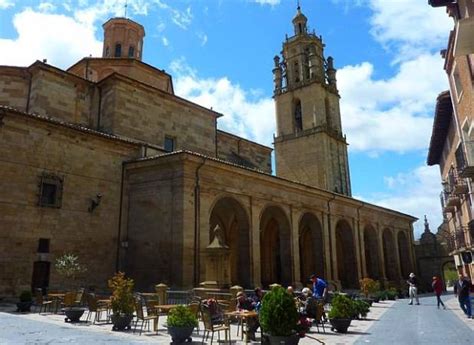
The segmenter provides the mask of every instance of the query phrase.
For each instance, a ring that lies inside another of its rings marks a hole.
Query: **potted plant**
[[[190,337],[194,329],[198,325],[198,321],[196,317],[189,308],[183,305],[179,305],[175,308],[171,309],[168,315],[167,320],[168,331],[174,343],[182,343],[186,341],[191,339]]]
[[[364,301],[359,299],[360,300],[355,300],[353,301],[355,312],[356,317],[359,318],[365,318],[367,315],[370,309],[370,304]]]
[[[333,298],[331,304],[331,308],[328,317],[332,326],[332,330],[336,330],[341,333],[346,333],[351,321],[354,314],[354,304],[352,300],[348,297],[344,295],[336,294]]]
[[[17,304],[17,311],[20,312],[30,312],[31,307],[33,303],[31,291],[27,290],[24,291],[23,290],[19,296],[19,301]]]
[[[376,294],[380,289],[380,283],[370,278],[364,278],[360,280],[360,285],[361,291],[365,297],[365,301],[370,304],[377,299],[374,298]]]
[[[397,289],[392,287],[393,288],[389,288],[386,292],[387,294],[387,299],[390,300],[395,300],[398,295],[398,293]]]
[[[133,291],[134,283],[132,279],[126,278],[124,272],[118,272],[108,281],[108,285],[112,292],[111,300],[112,312],[112,316],[113,330],[121,330],[130,329],[130,324],[133,318],[134,308],[134,300]]]
[[[66,253],[56,259],[55,264],[55,268],[59,275],[63,277],[64,281],[64,285],[74,290],[77,289],[77,285],[76,280],[78,275],[87,271],[87,269],[84,265],[80,264],[78,256],[71,253]],[[74,292],[70,292],[65,295],[64,301],[65,307],[62,309],[66,315],[65,322],[79,322],[86,309],[81,305],[81,301],[77,299],[77,294]],[[82,297],[82,292],[80,294]]]
[[[279,344],[283,343],[289,345],[297,344],[299,341],[299,336],[297,332],[298,328],[298,314],[294,299],[284,288],[276,286],[263,297],[262,304],[260,311],[260,322],[262,330],[269,340],[270,344]]]

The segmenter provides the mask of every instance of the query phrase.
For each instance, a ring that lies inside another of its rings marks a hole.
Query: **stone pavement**
[[[369,330],[367,334],[360,337],[354,344],[404,344],[408,345],[415,344],[474,344],[474,320],[466,317],[460,309],[456,298],[452,295],[441,296],[446,305],[447,310],[437,309],[435,296],[428,296],[420,298],[421,305],[408,305],[407,299],[397,301],[389,311],[381,317],[380,321],[375,323]]]
[[[352,322],[348,334],[339,334],[331,331],[328,323],[325,333],[317,333],[314,326],[308,337],[301,339],[300,345],[318,344],[316,339],[325,344],[337,345],[344,344],[364,344],[368,343],[379,344],[462,344],[473,343],[474,320],[468,320],[462,316],[456,301],[452,296],[447,303],[449,311],[437,310],[434,297],[422,298],[422,306],[407,306],[407,300],[389,301],[374,304],[366,320],[356,320]],[[40,315],[36,313],[20,314],[12,312],[15,308],[11,305],[0,305],[0,344],[114,344],[144,344],[148,343],[163,344],[170,344],[170,339],[164,324],[166,317],[160,317],[159,333],[145,332],[140,336],[131,332],[113,332],[111,324],[92,324],[83,322],[76,324],[64,323],[64,315],[44,314]],[[232,327],[232,338],[234,344],[244,344],[237,335],[237,327],[234,323]],[[202,342],[202,330],[199,335],[193,333],[193,339],[197,344]]]

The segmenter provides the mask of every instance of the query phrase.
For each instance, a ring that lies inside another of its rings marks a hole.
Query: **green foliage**
[[[66,253],[56,259],[55,264],[55,268],[59,274],[67,278],[74,280],[77,274],[85,272],[87,268],[78,262],[78,256],[70,253]]]
[[[353,302],[353,306],[355,310],[357,315],[359,315],[359,314],[363,317],[365,317],[369,311],[370,310],[370,306],[367,302],[360,300],[354,300]]]
[[[298,314],[293,297],[284,288],[276,286],[263,297],[260,313],[260,322],[263,331],[273,336],[290,336],[296,332],[298,319]]]
[[[383,290],[384,291],[380,291],[376,292],[374,296],[380,300],[382,300],[382,301],[387,299],[387,291]]]
[[[373,295],[376,293],[380,290],[380,282],[374,280],[370,278],[364,278],[359,281],[360,283],[360,287],[361,291],[368,299],[369,295]]]
[[[180,305],[175,308],[171,309],[169,313],[167,318],[167,322],[168,326],[173,327],[197,327],[198,323],[197,319],[190,309],[183,305]]]
[[[349,319],[355,314],[355,310],[353,301],[349,297],[340,294],[336,294],[333,298],[331,302],[331,308],[328,317],[331,319],[337,318],[344,319]]]
[[[108,285],[112,292],[111,303],[114,316],[115,315],[132,315],[134,311],[134,298],[133,293],[134,281],[129,278],[125,278],[125,274],[122,272],[118,272],[112,278],[108,280]]]
[[[451,286],[455,284],[454,283],[458,278],[458,273],[456,270],[446,269],[444,272],[444,276],[446,280],[447,285]]]
[[[27,290],[23,290],[19,296],[20,303],[21,302],[31,302],[32,300],[32,295],[31,291]]]
[[[391,300],[395,300],[398,295],[398,292],[396,288],[388,288],[390,289],[386,290],[386,294],[388,299]]]

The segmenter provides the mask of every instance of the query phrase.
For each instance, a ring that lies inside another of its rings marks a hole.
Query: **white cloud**
[[[56,10],[56,6],[53,4],[49,2],[41,2],[38,6],[38,10],[41,12],[46,12],[44,13],[51,12],[52,12]]]
[[[167,38],[166,37],[162,37],[162,42],[164,46],[168,46],[169,44],[169,42]]]
[[[175,76],[175,81],[174,86],[176,94],[203,106],[225,114],[218,121],[219,128],[258,142],[270,146],[275,128],[274,109],[274,101],[270,98],[255,98],[253,92],[248,92],[244,90],[237,84],[232,83],[227,77],[200,79],[195,71],[187,65],[184,59],[174,60],[170,67]]]
[[[208,40],[208,36],[205,33],[199,32],[198,31],[197,36],[201,42],[201,46],[207,45],[206,44]]]
[[[274,6],[280,4],[280,1],[282,0],[252,0],[255,2],[261,5],[269,5]]]
[[[71,63],[91,54],[95,56],[100,55],[102,48],[102,43],[95,39],[93,28],[64,15],[53,14],[36,12],[28,8],[14,16],[13,21],[14,27],[18,34],[18,38],[14,39],[0,39],[0,64],[23,66],[29,65],[36,60],[48,59],[48,63],[64,68],[69,66]],[[41,30],[37,29],[39,26]]]
[[[384,177],[384,179],[389,189],[390,193],[378,195],[373,195],[369,197],[363,198],[365,201],[412,215],[420,219],[415,224],[415,238],[419,237],[423,230],[423,216],[427,215],[432,232],[436,232],[438,227],[442,221],[442,216],[439,198],[440,190],[440,178],[439,167],[435,166],[420,166],[406,173],[400,173],[395,176]]]
[[[14,2],[10,0],[0,0],[0,9],[6,9],[10,7],[13,7],[14,6]]]
[[[423,149],[427,147],[431,133],[432,119],[432,108],[438,93],[448,88],[447,81],[442,68],[442,59],[436,54],[426,54],[400,64],[397,73],[389,79],[373,79],[374,66],[367,62],[354,66],[345,66],[338,73],[338,85],[341,95],[341,109],[343,128],[347,135],[351,150],[358,151],[367,151],[373,154],[383,151],[390,151],[403,152]]]

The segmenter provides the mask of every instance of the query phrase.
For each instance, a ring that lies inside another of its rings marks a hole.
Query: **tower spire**
[[[124,18],[127,18],[128,0],[125,1],[124,10]]]

